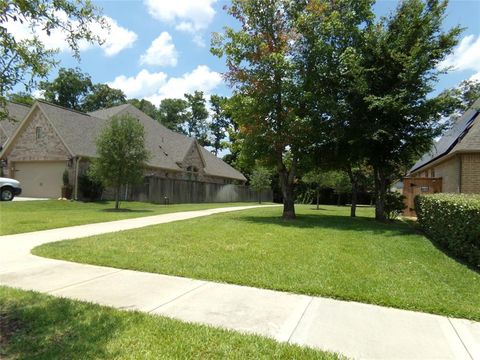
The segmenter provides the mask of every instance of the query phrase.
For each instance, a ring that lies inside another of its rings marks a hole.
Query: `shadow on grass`
[[[261,224],[276,225],[289,228],[321,228],[348,231],[367,231],[376,234],[382,234],[387,236],[408,235],[416,232],[410,225],[397,221],[386,223],[380,223],[369,217],[364,217],[358,216],[354,218],[343,216],[324,214],[319,214],[314,215],[306,214],[299,214],[295,220],[284,221],[280,216],[241,216],[238,220],[253,224]]]
[[[86,305],[73,304],[66,300],[49,298],[38,300],[30,293],[19,297],[0,297],[0,303],[4,302],[0,314],[0,358],[39,359],[74,359],[115,358],[117,354],[105,350],[109,341],[120,331],[127,326],[122,318],[109,314],[101,308],[97,311],[87,311]]]

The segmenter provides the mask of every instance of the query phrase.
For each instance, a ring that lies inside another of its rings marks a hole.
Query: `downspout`
[[[77,157],[76,163],[75,174],[75,190],[74,199],[77,200],[78,200],[78,186],[79,170],[79,166],[81,159],[81,157]]]

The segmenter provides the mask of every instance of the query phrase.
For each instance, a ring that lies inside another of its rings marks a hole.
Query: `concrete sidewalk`
[[[33,247],[49,242],[119,231],[231,211],[253,208],[253,206],[238,207],[176,213],[64,228],[0,237],[0,284],[25,289],[38,291],[58,296],[89,301],[127,310],[135,310],[162,315],[186,321],[202,323],[250,333],[256,333],[282,341],[338,352],[352,358],[365,359],[453,359],[480,360],[480,323],[461,319],[457,319],[360,303],[343,301],[185,278],[74,263],[37,257],[29,253]]]

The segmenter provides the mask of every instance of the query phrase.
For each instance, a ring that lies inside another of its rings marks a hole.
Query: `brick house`
[[[435,143],[430,152],[426,153],[410,170],[404,181],[403,193],[407,198],[407,207],[406,214],[413,214],[413,199],[417,194],[438,192],[453,193],[480,193],[480,98],[461,117],[456,120],[451,128]]]
[[[150,154],[145,175],[168,179],[194,180],[200,182],[218,184],[245,184],[246,177],[198,144],[196,140],[168,129],[130,104],[126,104],[89,113],[75,111],[41,101],[37,101],[31,108],[9,103],[9,114],[16,122],[5,120],[0,121],[0,134],[3,148],[0,154],[4,175],[19,180],[22,184],[23,196],[58,198],[61,190],[63,172],[68,169],[70,182],[74,189],[74,194],[78,196],[78,177],[87,170],[91,159],[96,157],[96,138],[111,116],[128,114],[136,118],[145,128],[145,145]]]

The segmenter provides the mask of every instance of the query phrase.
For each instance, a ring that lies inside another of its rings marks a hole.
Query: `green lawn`
[[[282,343],[258,336],[247,335],[205,326],[189,324],[159,316],[153,316],[135,312],[128,312],[76,301],[51,297],[46,295],[0,287],[0,358],[7,359],[178,359],[339,359],[336,355]]]
[[[114,211],[114,202],[84,202],[53,200],[47,200],[45,201],[5,202],[0,202],[0,235],[13,234],[70,226],[139,217],[179,211],[200,210],[210,208],[231,206],[254,205],[254,203],[237,203],[193,204],[163,205],[139,202],[121,202],[121,211]]]
[[[264,208],[222,214],[117,233],[43,245],[32,252],[37,255],[79,262],[225,282],[313,295],[324,296],[480,320],[480,274],[448,257],[407,223],[379,224],[372,219],[373,208],[358,208],[359,218],[348,218],[349,209],[345,207],[322,206],[322,210],[317,211],[308,206],[297,206],[298,219],[289,223],[280,219],[282,208]]]

